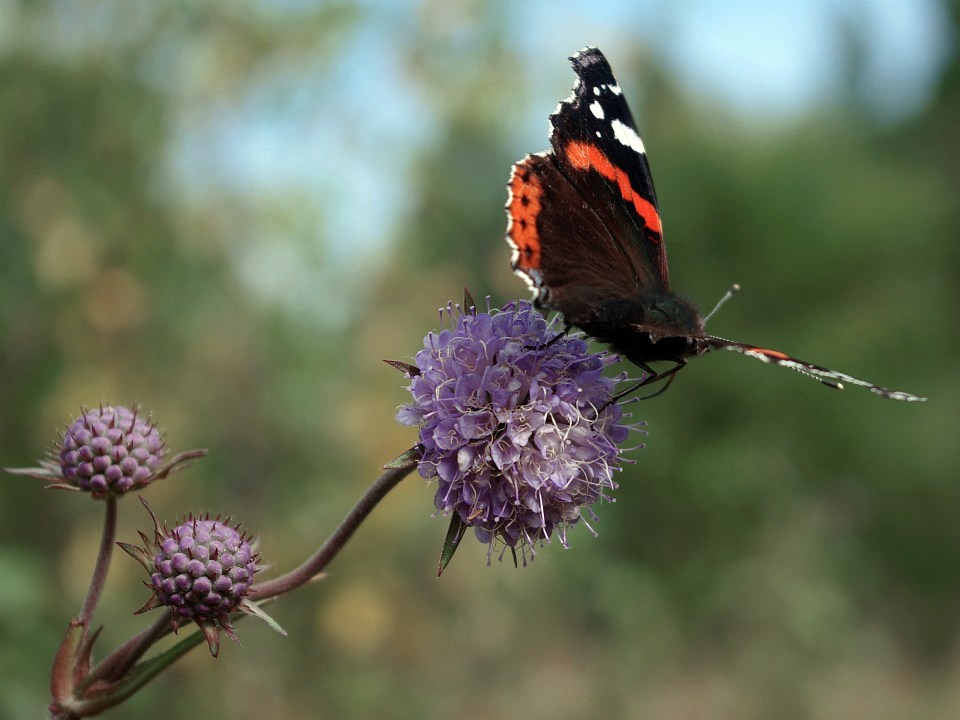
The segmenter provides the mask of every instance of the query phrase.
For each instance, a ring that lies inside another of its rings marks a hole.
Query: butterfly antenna
[[[741,287],[738,283],[734,283],[725,293],[710,312],[704,317],[704,324],[706,324],[715,313],[729,300],[738,292],[740,291]]]

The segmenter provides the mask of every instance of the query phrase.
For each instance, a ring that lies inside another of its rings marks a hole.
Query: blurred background
[[[955,718],[960,710],[960,457],[958,453],[960,260],[960,6],[955,0],[528,2],[448,0],[310,2],[306,0],[146,3],[47,1],[0,3],[0,466],[31,466],[84,404],[139,403],[165,427],[172,451],[209,447],[210,457],[145,493],[163,520],[205,510],[232,514],[260,537],[273,573],[293,568],[325,538],[388,460],[416,442],[415,430],[393,422],[405,381],[380,359],[410,359],[439,320],[435,309],[469,290],[498,304],[527,294],[509,270],[503,209],[510,163],[547,147],[547,118],[575,81],[566,57],[589,43],[604,50],[634,111],[658,186],[674,287],[706,309],[736,280],[745,290],[710,323],[714,334],[784,350],[887,386],[931,396],[925,405],[884,401],[859,388],[835,393],[807,379],[727,353],[694,360],[666,394],[635,409],[651,433],[620,480],[616,504],[599,507],[598,538],[577,527],[569,551],[554,542],[526,569],[485,559],[486,547],[468,539],[441,580],[435,568],[447,522],[431,516],[433,489],[414,474],[387,498],[330,568],[330,577],[271,606],[289,638],[247,621],[216,662],[198,648],[109,717],[356,718]],[[79,495],[41,491],[41,482],[7,475],[0,484],[0,717],[35,717],[47,703],[50,663],[66,622],[79,611],[96,553],[103,507]],[[139,565],[117,554],[98,615],[103,653],[151,621],[131,614],[147,598]],[[122,502],[118,539],[132,541],[151,525],[137,501]]]

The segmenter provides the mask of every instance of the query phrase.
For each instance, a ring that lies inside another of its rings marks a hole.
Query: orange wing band
[[[580,141],[571,141],[564,147],[564,152],[568,161],[575,168],[581,170],[594,169],[603,177],[617,186],[623,199],[633,204],[636,211],[644,221],[648,229],[662,236],[662,226],[658,211],[652,204],[633,190],[628,175],[622,170],[611,162],[598,147],[592,144]],[[660,241],[659,237],[650,239],[656,242]]]

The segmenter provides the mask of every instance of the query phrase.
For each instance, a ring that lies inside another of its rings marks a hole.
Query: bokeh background
[[[392,420],[404,397],[402,378],[380,359],[409,359],[438,320],[436,308],[470,291],[497,304],[526,295],[509,269],[502,208],[510,163],[547,145],[547,117],[574,82],[566,57],[588,43],[604,49],[634,110],[657,182],[675,287],[707,309],[734,280],[745,288],[710,324],[714,334],[779,348],[892,387],[931,396],[924,405],[892,403],[855,388],[838,394],[803,378],[728,353],[695,360],[665,395],[637,407],[651,434],[621,479],[616,504],[600,506],[599,538],[578,527],[568,551],[553,543],[526,569],[485,561],[485,546],[467,541],[441,580],[435,566],[447,522],[432,516],[432,488],[414,475],[393,492],[329,569],[331,577],[271,606],[289,638],[247,621],[215,662],[199,648],[109,717],[356,718],[955,718],[960,710],[960,532],[958,228],[960,224],[960,7],[955,0],[540,2],[433,0],[314,2],[291,0],[157,3],[46,1],[0,3],[0,466],[32,465],[83,404],[139,402],[160,421],[174,450],[209,447],[210,457],[146,492],[162,519],[197,510],[231,513],[262,537],[262,551],[277,571],[291,569],[319,544],[388,460],[415,442],[415,431]],[[42,492],[38,482],[7,476],[0,486],[0,717],[35,717],[46,703],[50,662],[63,628],[81,604],[98,542],[103,507],[70,493]],[[144,626],[131,612],[147,597],[136,562],[117,555],[99,612],[102,652]],[[138,502],[121,505],[119,540],[150,526]]]

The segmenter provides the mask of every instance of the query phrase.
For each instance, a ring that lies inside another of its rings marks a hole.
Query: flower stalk
[[[108,571],[114,546],[117,523],[118,505],[116,497],[110,496],[105,499],[105,518],[98,555],[90,585],[80,617],[82,625],[87,629],[90,624],[97,604],[101,595]]]
[[[400,467],[388,469],[370,486],[340,524],[317,551],[300,566],[294,570],[277,578],[254,585],[250,591],[250,598],[254,600],[263,600],[284,594],[316,579],[345,545],[377,504],[415,468],[415,464],[408,463]]]

